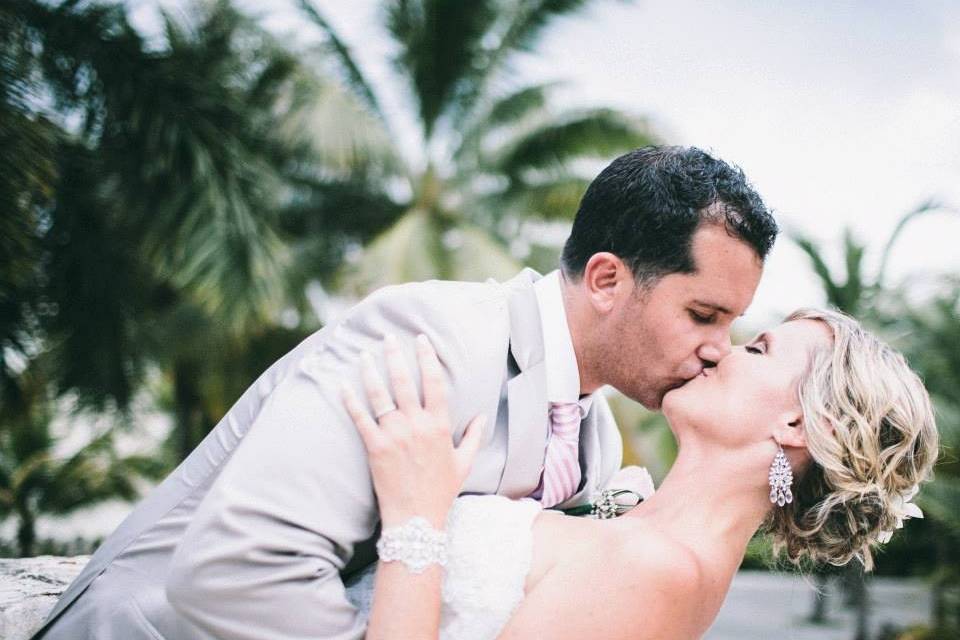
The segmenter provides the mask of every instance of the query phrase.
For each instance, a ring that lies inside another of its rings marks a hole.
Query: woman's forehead
[[[770,331],[781,348],[788,348],[808,353],[823,348],[828,348],[832,343],[833,337],[832,330],[826,322],[815,319],[802,318],[782,323]]]

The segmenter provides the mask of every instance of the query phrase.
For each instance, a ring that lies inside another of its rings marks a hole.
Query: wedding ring
[[[380,420],[384,416],[398,409],[397,405],[391,401],[388,405],[383,407],[375,412],[375,419]]]

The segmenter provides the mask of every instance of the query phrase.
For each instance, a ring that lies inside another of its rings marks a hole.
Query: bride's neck
[[[738,565],[749,541],[763,521],[771,506],[766,485],[767,468],[749,448],[735,450],[718,448],[696,442],[681,443],[676,461],[656,492],[639,506],[623,517],[636,518],[663,531],[673,538],[694,548],[703,549],[708,546],[731,555]]]

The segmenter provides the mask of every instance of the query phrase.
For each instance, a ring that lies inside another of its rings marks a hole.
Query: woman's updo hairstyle
[[[868,571],[874,566],[871,549],[886,533],[897,528],[907,514],[907,502],[920,483],[929,479],[938,454],[938,436],[929,395],[902,355],[879,340],[850,317],[835,311],[800,309],[789,316],[786,321],[809,319],[824,322],[833,332],[832,346],[814,352],[810,367],[799,382],[799,397],[804,417],[807,447],[813,462],[793,486],[794,502],[783,507],[774,507],[766,524],[773,536],[775,548],[796,564],[806,558],[816,563],[845,564],[857,557]]]

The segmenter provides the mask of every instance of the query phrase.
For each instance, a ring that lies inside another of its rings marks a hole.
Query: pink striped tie
[[[547,445],[542,480],[543,493],[541,502],[545,509],[559,504],[570,498],[578,489],[581,477],[579,462],[579,434],[581,417],[579,404],[575,402],[569,403],[552,403],[550,409],[551,435]]]

